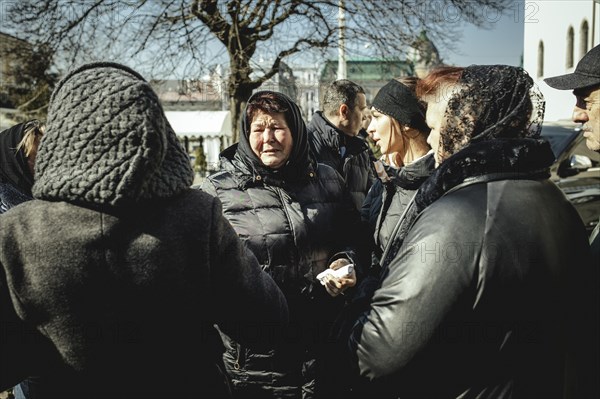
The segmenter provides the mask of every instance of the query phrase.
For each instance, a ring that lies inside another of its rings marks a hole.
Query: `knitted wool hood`
[[[192,184],[193,174],[188,156],[179,143],[173,130],[167,120],[157,96],[148,83],[136,72],[122,65],[111,63],[91,63],[76,69],[59,82],[51,98],[48,112],[47,127],[38,152],[35,170],[35,183],[32,191],[35,198],[52,201],[61,201],[100,206],[121,207],[152,199],[172,197],[187,189]]]

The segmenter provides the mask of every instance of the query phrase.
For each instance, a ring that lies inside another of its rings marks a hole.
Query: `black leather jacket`
[[[463,150],[447,161],[421,188],[415,200],[422,208],[398,247],[393,236],[389,258],[384,254],[382,275],[368,309],[358,316],[349,340],[353,356],[361,375],[379,385],[377,392],[396,397],[494,398],[499,397],[557,397],[562,395],[565,385],[565,358],[574,342],[572,331],[581,337],[581,323],[586,319],[579,314],[585,303],[581,295],[589,275],[589,250],[583,225],[575,210],[561,191],[539,171],[553,160],[552,154],[540,156],[538,152],[549,151],[547,147],[510,145],[486,148],[484,143],[480,148]],[[499,162],[486,170],[492,159]]]

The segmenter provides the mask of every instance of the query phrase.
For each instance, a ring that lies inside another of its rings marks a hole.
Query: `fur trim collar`
[[[549,168],[554,161],[554,155],[548,142],[544,140],[532,139],[495,139],[471,144],[465,148],[444,161],[422,185],[417,192],[414,199],[408,206],[403,216],[396,226],[386,249],[382,257],[381,267],[385,269],[395,257],[418,216],[429,206],[451,190],[462,184],[479,177],[493,176],[494,180],[541,179],[550,177]]]
[[[554,161],[554,156],[548,142],[544,140],[534,139],[495,139],[473,143],[449,158],[438,167],[432,175],[420,188],[415,199],[419,211],[421,211],[441,197],[447,192],[470,178],[493,174],[506,174],[510,179],[529,178],[536,176],[549,177],[548,169]]]

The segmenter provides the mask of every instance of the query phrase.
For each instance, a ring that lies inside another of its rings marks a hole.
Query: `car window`
[[[598,167],[600,163],[600,153],[590,150],[586,145],[586,140],[584,139],[580,141],[570,153],[570,155],[582,155],[588,157],[592,162],[592,167]]]
[[[550,144],[552,150],[557,159],[563,152],[569,144],[578,133],[578,132],[573,129],[570,129],[562,127],[548,126],[544,126],[542,130],[542,138],[546,139]]]

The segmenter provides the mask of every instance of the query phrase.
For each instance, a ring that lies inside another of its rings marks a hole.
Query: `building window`
[[[567,43],[566,64],[566,68],[572,68],[574,64],[574,31],[573,27],[569,27],[567,34]]]
[[[583,20],[581,27],[580,36],[580,60],[588,51],[588,37],[589,31],[588,24],[587,20]]]
[[[544,74],[544,46],[543,41],[540,41],[538,47],[538,54],[537,73],[537,77],[540,78],[545,75]]]

